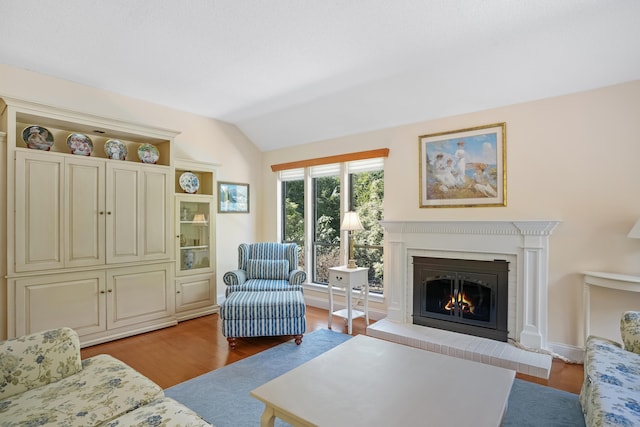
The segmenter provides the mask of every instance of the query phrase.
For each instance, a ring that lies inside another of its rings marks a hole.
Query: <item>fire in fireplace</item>
[[[502,260],[486,261],[423,257],[413,257],[414,284],[413,301],[413,323],[507,342],[508,284],[508,262]]]

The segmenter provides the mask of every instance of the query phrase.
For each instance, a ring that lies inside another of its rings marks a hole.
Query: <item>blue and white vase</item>
[[[192,249],[186,249],[183,253],[183,262],[184,268],[185,270],[189,270],[193,268],[194,259],[194,255],[195,255]]]

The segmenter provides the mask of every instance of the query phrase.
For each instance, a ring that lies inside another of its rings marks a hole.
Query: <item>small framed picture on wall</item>
[[[218,182],[218,213],[249,213],[250,203],[249,184],[244,183],[224,182]]]

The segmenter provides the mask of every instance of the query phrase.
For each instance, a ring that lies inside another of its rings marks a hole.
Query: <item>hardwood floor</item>
[[[215,314],[183,322],[174,327],[167,328],[82,349],[81,354],[83,359],[99,354],[109,354],[121,360],[151,379],[162,387],[166,388],[247,357],[287,341],[292,337],[269,337],[245,339],[239,339],[237,348],[231,351],[218,323],[218,315]],[[518,378],[574,393],[579,393],[583,378],[583,365],[567,364],[559,360],[554,359],[550,376],[548,380],[517,374]],[[307,311],[307,332],[327,327],[328,310],[308,306]],[[363,318],[354,320],[353,335],[365,334],[365,323]],[[334,321],[333,330],[346,333],[346,329],[341,321]]]

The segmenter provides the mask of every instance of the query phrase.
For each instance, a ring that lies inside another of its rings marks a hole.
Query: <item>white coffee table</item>
[[[418,349],[362,335],[358,335],[333,349],[251,391],[251,395],[265,404],[265,410],[261,418],[261,426],[273,426],[276,417],[296,426],[338,427],[343,426],[458,426],[462,425],[487,426],[499,426],[506,410],[507,401],[515,375],[515,371]]]

